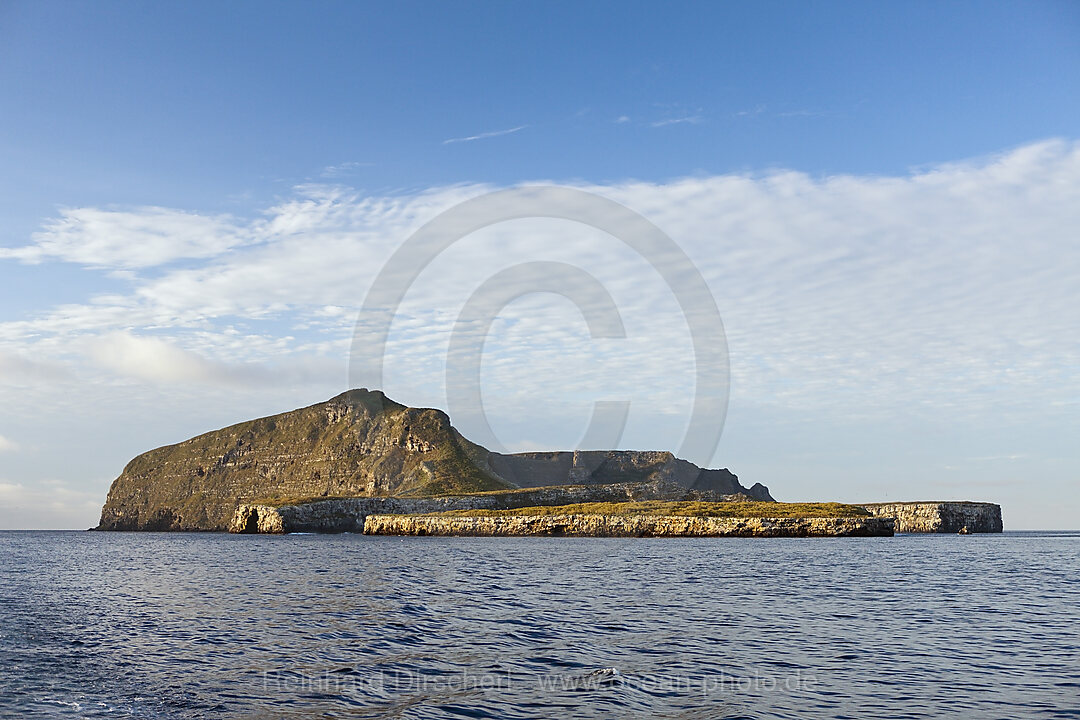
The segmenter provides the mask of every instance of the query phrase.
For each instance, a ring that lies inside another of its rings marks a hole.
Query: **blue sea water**
[[[824,539],[395,538],[359,536],[0,532],[0,716],[15,718],[637,718],[1080,718],[1080,533]]]

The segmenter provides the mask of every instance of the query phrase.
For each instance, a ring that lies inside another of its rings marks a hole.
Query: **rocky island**
[[[754,500],[772,500],[767,488],[759,484],[746,489],[729,470],[702,469],[667,452],[630,451],[495,453],[467,440],[453,427],[448,416],[438,409],[406,407],[389,399],[382,392],[359,389],[309,407],[232,426],[145,453],[132,460],[111,486],[98,526],[103,530],[227,530],[239,506],[295,506],[322,502],[324,514],[390,508],[397,512],[419,512],[466,507],[499,507],[629,499],[718,499],[731,495]]]
[[[733,536],[891,535],[895,531],[958,532],[953,521],[933,523],[930,510],[901,510],[898,504],[858,506],[776,503],[764,485],[743,486],[728,469],[704,469],[664,451],[600,451],[495,453],[466,439],[439,409],[405,407],[376,390],[359,389],[308,407],[235,425],[142,454],[131,461],[110,488],[98,530],[227,531],[243,533],[354,532],[377,534],[676,536]],[[971,532],[1000,532],[1000,508],[995,529],[992,507],[965,519],[959,527]],[[946,507],[937,516],[954,517]]]

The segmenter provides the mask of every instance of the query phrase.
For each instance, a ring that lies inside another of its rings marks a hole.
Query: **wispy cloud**
[[[807,118],[826,117],[831,114],[822,110],[798,109],[774,112],[768,112],[768,107],[762,103],[752,108],[740,110],[733,113],[733,117],[744,118],[754,118],[762,116],[781,118]]]
[[[19,447],[15,442],[8,439],[3,436],[0,436],[0,453],[5,453],[17,451]]]
[[[981,405],[990,386],[1001,401],[1068,411],[1059,388],[1070,387],[1070,365],[1080,351],[1065,325],[1080,304],[1077,254],[1061,252],[1073,242],[1070,229],[1080,225],[1080,150],[1075,144],[1048,141],[982,161],[934,167],[900,178],[841,176],[817,179],[796,172],[692,178],[663,184],[629,183],[588,188],[640,210],[684,245],[713,287],[725,315],[740,392],[764,403],[811,408],[847,404],[860,410],[916,402],[955,413]],[[192,262],[191,232],[159,233],[160,209],[149,209],[124,224],[123,240],[135,246],[143,235],[158,246],[154,258],[189,258],[184,267],[168,267],[150,277],[132,277],[130,290],[55,307],[0,325],[0,378],[59,378],[62,370],[77,378],[93,370],[161,383],[239,383],[270,359],[323,362],[346,347],[365,286],[402,237],[442,210],[491,188],[464,185],[404,196],[368,197],[338,188],[307,187],[248,223],[229,221],[225,238],[206,249],[231,251]],[[416,285],[397,340],[423,350],[446,342],[456,302],[507,263],[555,256],[596,273],[643,327],[664,327],[652,294],[637,292],[649,276],[647,267],[597,236],[570,234],[555,242],[545,221],[523,221],[510,228],[477,233],[476,243],[498,246],[499,252],[466,251],[430,266],[438,281]],[[627,376],[648,372],[662,387],[682,349],[673,321],[670,342],[626,343]],[[45,245],[56,257],[97,267],[124,260],[125,243],[103,243],[95,249]],[[541,318],[517,318],[539,346],[570,336]],[[170,210],[164,215],[220,231],[221,219]],[[583,392],[609,374],[598,366],[575,382]],[[537,385],[527,374],[505,379],[530,393]],[[92,216],[101,211],[82,209],[63,216]],[[439,315],[423,315],[423,308],[447,308]],[[1043,307],[1034,323],[1028,308]]]
[[[823,111],[804,109],[797,109],[788,111],[778,112],[775,116],[782,118],[795,118],[802,117],[806,118],[813,117],[824,117],[829,114]]]
[[[731,354],[733,402],[754,411],[766,429],[803,417],[817,427],[857,424],[867,428],[905,418],[927,427],[968,427],[991,416],[1004,427],[1074,428],[1077,405],[1068,390],[1079,384],[1080,255],[1073,250],[1080,221],[1080,143],[1049,140],[978,160],[924,168],[891,177],[852,175],[821,177],[783,171],[581,186],[639,211],[678,242],[702,271],[722,311]],[[355,315],[374,276],[405,237],[447,208],[496,188],[483,185],[440,187],[418,192],[373,197],[338,185],[309,185],[246,220],[157,208],[111,211],[89,208],[66,210],[27,246],[8,253],[9,260],[56,259],[105,269],[161,263],[152,273],[135,272],[119,289],[36,310],[0,323],[0,404],[11,417],[42,416],[50,406],[66,419],[77,396],[92,423],[95,407],[123,408],[125,417],[158,417],[161,407],[190,407],[192,417],[241,418],[320,399],[344,388]],[[570,263],[593,274],[614,297],[628,331],[625,340],[592,342],[578,310],[561,298],[538,294],[516,301],[500,313],[484,351],[484,394],[503,442],[516,448],[573,445],[575,428],[566,418],[587,418],[594,398],[632,398],[628,446],[676,447],[684,427],[681,411],[693,392],[693,350],[678,304],[650,266],[616,239],[586,228],[538,218],[505,223],[476,233],[435,259],[409,291],[391,333],[384,387],[392,397],[414,404],[445,406],[445,354],[457,314],[481,282],[508,266],[538,259]],[[1002,454],[1001,444],[989,440],[925,464],[934,467]],[[1041,454],[1020,439],[1006,449],[1024,460],[981,464],[996,473]],[[820,452],[838,458],[854,440],[845,437]],[[52,435],[33,436],[20,430],[20,444],[41,447]],[[785,447],[782,431],[770,429],[769,441]],[[76,230],[54,230],[56,223],[74,223]]]
[[[321,177],[328,179],[338,178],[350,175],[362,168],[373,167],[374,163],[368,162],[351,161],[325,167],[320,173]]]
[[[759,104],[753,108],[740,110],[733,114],[737,117],[754,117],[763,114],[766,110],[766,105]]]
[[[617,124],[622,124],[630,122],[631,118],[626,115],[621,115],[613,121]]]
[[[442,144],[446,145],[451,144],[468,142],[512,134],[520,131],[526,129],[529,125],[522,125],[515,127],[502,130],[486,132],[470,136],[446,139]]]
[[[259,362],[231,362],[209,359],[200,354],[183,348],[163,338],[116,331],[89,340],[86,344],[86,355],[100,368],[124,377],[163,385],[191,384],[242,387],[263,387],[274,382],[304,383],[319,379],[330,368],[326,362],[299,362],[276,358],[278,367]]]
[[[74,208],[61,210],[59,218],[48,222],[42,230],[34,235],[32,244],[14,248],[0,248],[0,259],[15,259],[30,264],[56,260],[103,268],[144,268],[163,264],[178,259],[200,259],[213,257],[234,248],[259,241],[259,226],[239,224],[228,216],[211,216],[160,207],[140,207],[124,211],[93,208]]]
[[[679,124],[700,124],[705,119],[700,115],[693,115],[689,116],[686,116],[674,118],[669,118],[656,121],[649,124],[655,128]]]

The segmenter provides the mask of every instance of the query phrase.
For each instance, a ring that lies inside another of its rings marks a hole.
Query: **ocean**
[[[62,532],[1,532],[0,545],[0,716],[7,718],[745,718],[1080,718],[1080,533],[1012,532],[970,536],[902,535],[892,538],[726,539],[418,538],[311,535],[270,536]]]

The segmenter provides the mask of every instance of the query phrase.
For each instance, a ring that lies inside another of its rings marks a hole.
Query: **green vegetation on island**
[[[457,510],[425,514],[434,517],[495,517],[518,516],[590,515],[607,515],[616,516],[639,515],[736,518],[834,518],[867,517],[872,514],[861,506],[831,502],[823,503],[741,502],[666,501],[643,501],[639,502],[601,502],[540,506],[503,510],[478,509],[474,510]]]

